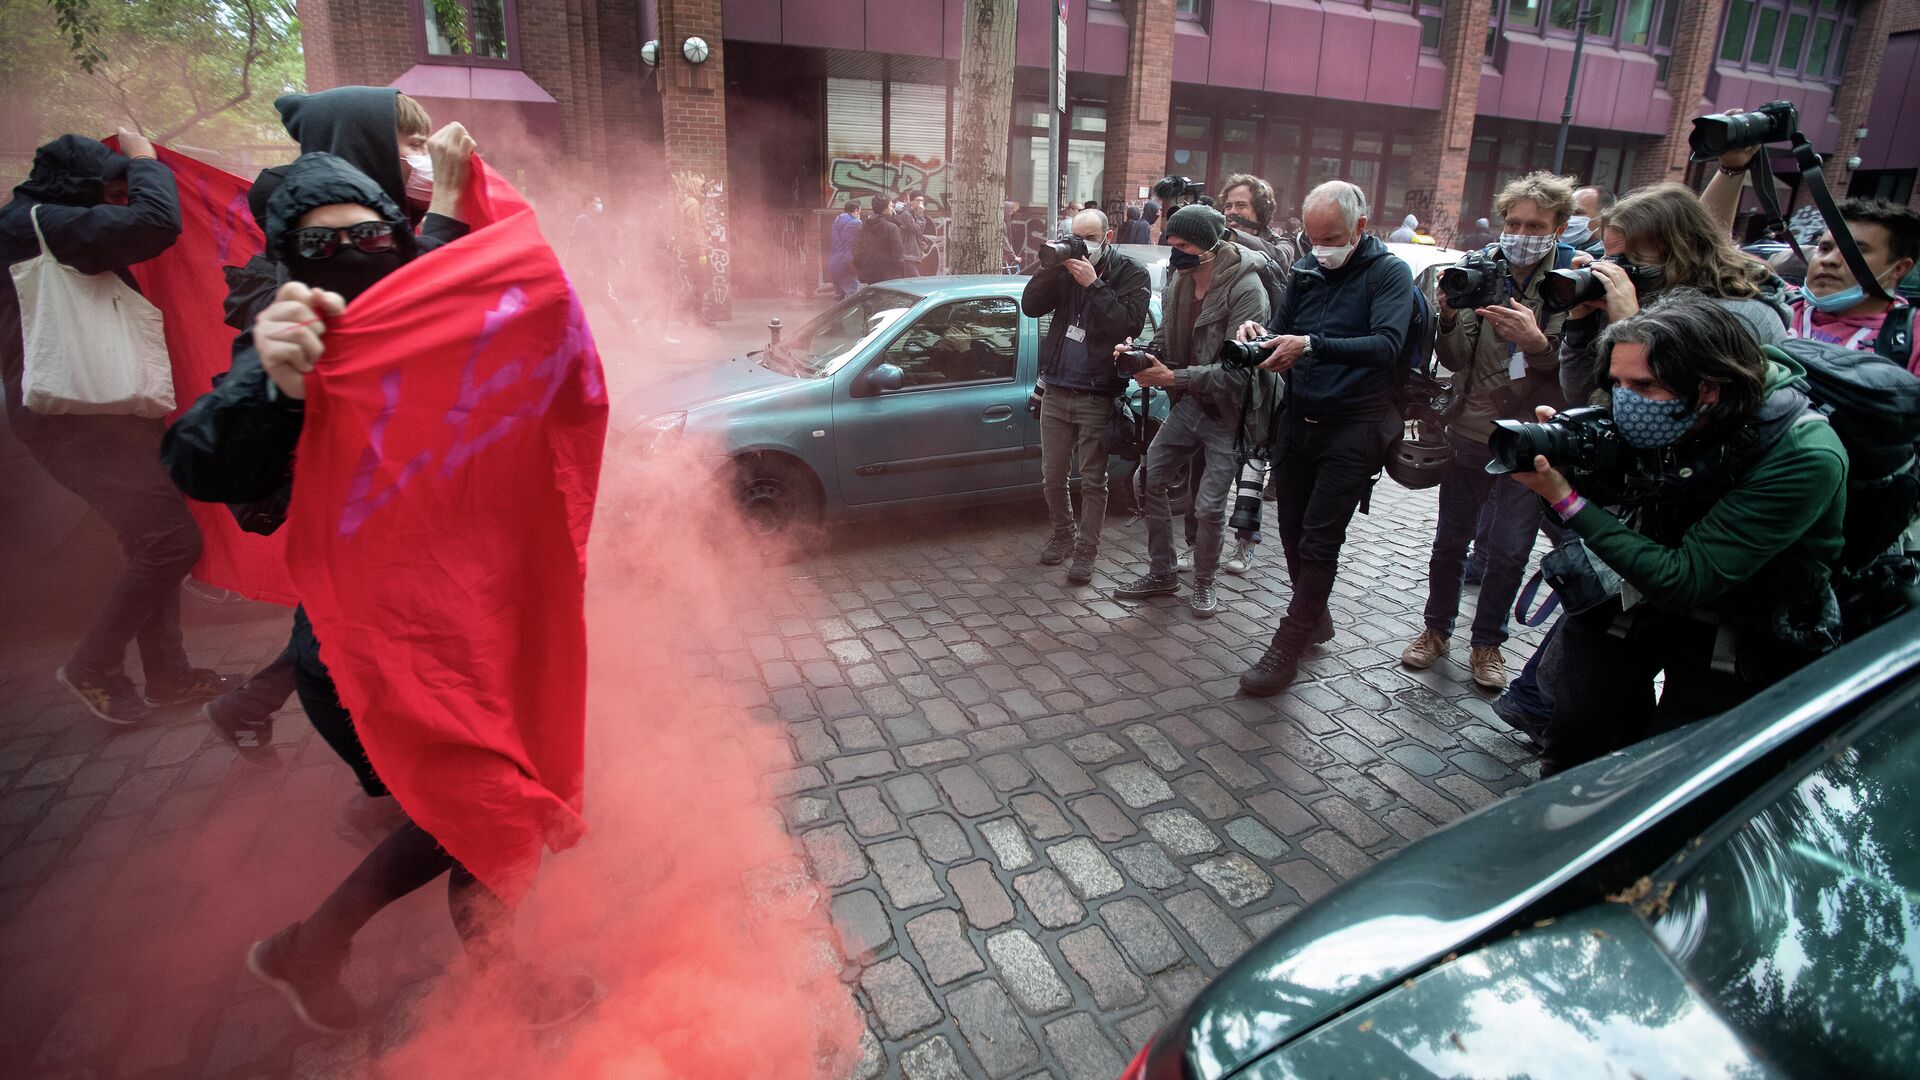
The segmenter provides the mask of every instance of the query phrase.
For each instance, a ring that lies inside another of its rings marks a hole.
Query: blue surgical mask
[[[1171,252],[1169,259],[1169,264],[1172,269],[1178,271],[1186,271],[1194,268],[1200,263],[1200,256],[1176,249]]]
[[[1866,296],[1865,290],[1858,284],[1822,297],[1809,292],[1805,294],[1808,301],[1815,309],[1823,313],[1834,314],[1842,312],[1862,302]]]
[[[1621,435],[1630,445],[1642,449],[1653,449],[1669,446],[1691,429],[1698,417],[1695,411],[1679,400],[1655,400],[1644,397],[1623,386],[1612,389],[1612,415]]]

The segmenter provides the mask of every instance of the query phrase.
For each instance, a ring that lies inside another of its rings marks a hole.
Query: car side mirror
[[[904,385],[904,371],[895,364],[884,363],[869,371],[865,377],[866,384],[872,391],[879,392],[898,390]]]

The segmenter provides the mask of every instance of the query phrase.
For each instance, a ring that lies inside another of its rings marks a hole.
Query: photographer
[[[1657,732],[1725,710],[1811,659],[1815,651],[1782,639],[1780,629],[1819,623],[1832,598],[1829,582],[1842,550],[1847,456],[1832,427],[1810,412],[1798,367],[1769,358],[1723,304],[1686,289],[1610,326],[1599,345],[1598,375],[1609,388],[1613,422],[1630,448],[1660,452],[1635,483],[1621,484],[1623,475],[1581,475],[1581,483],[1646,494],[1608,496],[1633,505],[1619,517],[1582,497],[1568,478],[1542,455],[1514,478],[1541,497],[1621,583],[1617,594],[1562,620],[1558,631],[1563,662],[1546,672],[1555,712],[1548,770],[1569,768]],[[1656,708],[1652,682],[1661,671],[1666,679]]]
[[[1758,344],[1775,344],[1786,339],[1785,285],[1762,264],[1739,252],[1690,189],[1669,181],[1637,191],[1607,209],[1602,240],[1607,257],[1586,268],[1605,292],[1600,297],[1575,304],[1567,313],[1561,345],[1560,381],[1568,403],[1582,405],[1601,387],[1594,380],[1595,357],[1599,338],[1608,324],[1625,320],[1664,290],[1681,287],[1693,288],[1737,316]]]
[[[1274,438],[1276,521],[1293,588],[1289,609],[1265,654],[1240,678],[1242,691],[1261,696],[1275,694],[1293,680],[1301,654],[1308,645],[1332,639],[1331,619],[1327,608],[1347,527],[1404,428],[1393,398],[1406,337],[1416,307],[1410,268],[1368,232],[1365,192],[1346,181],[1328,181],[1310,191],[1303,204],[1305,232],[1313,248],[1295,267],[1285,303],[1268,324],[1244,323],[1236,334],[1243,342],[1265,334],[1263,370],[1286,374],[1289,403]]]
[[[1457,412],[1447,431],[1453,455],[1441,482],[1439,516],[1431,554],[1424,629],[1404,650],[1401,661],[1412,669],[1428,669],[1448,652],[1461,601],[1465,555],[1479,520],[1488,519],[1475,547],[1484,563],[1471,636],[1470,670],[1475,683],[1494,692],[1505,689],[1509,678],[1501,646],[1507,638],[1507,615],[1519,590],[1540,521],[1541,509],[1527,491],[1485,472],[1491,457],[1487,444],[1496,419],[1532,420],[1537,406],[1565,407],[1558,383],[1558,348],[1564,314],[1543,314],[1539,286],[1546,270],[1569,266],[1574,250],[1558,243],[1573,207],[1571,181],[1538,171],[1510,182],[1494,202],[1504,228],[1497,245],[1463,260],[1462,267],[1482,267],[1477,297],[1459,297],[1448,290],[1456,275],[1442,275],[1437,347],[1440,360],[1452,373]],[[1479,306],[1456,311],[1453,302],[1474,298]]]
[[[1266,256],[1274,269],[1273,276],[1283,290],[1291,274],[1292,266],[1298,259],[1298,250],[1291,237],[1282,237],[1272,230],[1272,219],[1277,207],[1272,187],[1261,178],[1247,174],[1235,174],[1227,178],[1222,188],[1222,207],[1230,229],[1229,238]],[[1270,306],[1277,307],[1272,287],[1269,293]]]
[[[1266,317],[1268,300],[1257,270],[1264,257],[1227,240],[1224,216],[1205,206],[1186,206],[1168,219],[1173,277],[1165,293],[1165,316],[1150,350],[1157,362],[1133,374],[1139,385],[1170,389],[1173,407],[1148,449],[1144,463],[1150,568],[1146,574],[1114,591],[1119,600],[1178,592],[1168,489],[1175,475],[1196,449],[1204,450],[1205,464],[1193,506],[1198,525],[1194,554],[1194,582],[1187,604],[1197,617],[1209,618],[1219,610],[1213,584],[1220,557],[1228,500],[1242,455],[1267,445],[1269,417],[1279,393],[1277,380],[1263,372],[1223,362],[1220,353],[1236,327]],[[1116,361],[1126,349],[1124,344],[1115,349]]]
[[[1085,249],[1085,256],[1069,258],[1032,276],[1022,294],[1022,309],[1029,318],[1054,315],[1040,353],[1042,475],[1052,534],[1039,559],[1041,565],[1058,565],[1072,556],[1067,578],[1072,585],[1090,582],[1107,504],[1107,453],[1104,442],[1116,399],[1126,389],[1126,377],[1115,369],[1112,358],[1116,345],[1130,338],[1144,324],[1150,300],[1150,279],[1147,270],[1105,244],[1107,221],[1101,210],[1084,210],[1073,218],[1072,235]],[[1077,455],[1080,473],[1081,509],[1077,529],[1067,484],[1070,462]]]

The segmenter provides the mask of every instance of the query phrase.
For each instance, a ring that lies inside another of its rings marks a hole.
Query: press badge
[[[1527,377],[1527,368],[1525,355],[1517,351],[1510,353],[1508,373],[1511,380],[1519,380]]]
[[[1076,342],[1084,342],[1086,335],[1084,328],[1077,325],[1072,325],[1067,328],[1065,334],[1068,340]]]

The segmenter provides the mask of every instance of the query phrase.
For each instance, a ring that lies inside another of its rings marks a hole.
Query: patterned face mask
[[[1655,400],[1644,397],[1623,386],[1616,386],[1612,392],[1612,413],[1622,437],[1631,445],[1641,449],[1651,449],[1669,446],[1691,429],[1699,414],[1679,400]]]

